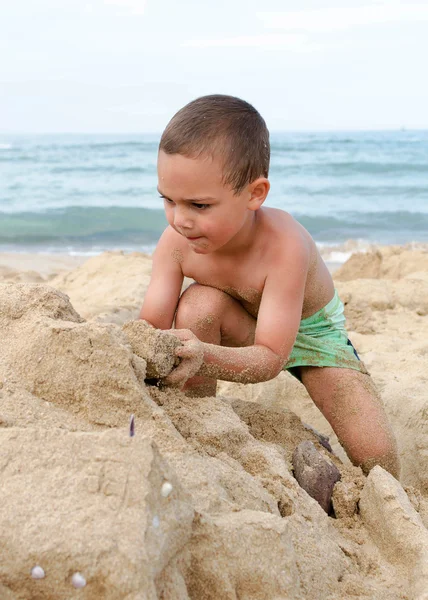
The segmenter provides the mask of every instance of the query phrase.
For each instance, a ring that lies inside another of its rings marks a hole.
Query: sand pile
[[[427,254],[402,256],[400,271],[387,262],[405,253],[380,250],[382,268],[358,280],[336,281],[352,323],[351,337],[371,370],[397,432],[403,464],[403,487],[379,467],[366,480],[359,470],[330,455],[306,423],[328,435],[331,431],[298,382],[285,374],[268,383],[244,386],[222,383],[219,397],[201,400],[146,384],[147,366],[171,364],[166,345],[154,353],[150,335],[134,336],[141,324],[121,326],[138,314],[150,270],[150,260],[142,254],[107,253],[45,283],[0,282],[0,473],[1,481],[0,504],[0,597],[22,599],[100,598],[134,600],[203,600],[344,599],[348,597],[423,600],[428,589],[427,476],[426,456],[428,441],[424,364],[427,352],[423,270]],[[311,441],[319,452],[338,467],[342,479],[335,486],[333,499],[337,518],[332,518],[299,486],[292,472],[292,451],[304,441]],[[380,282],[388,292],[389,302],[380,302],[374,286]],[[41,580],[30,577],[33,567],[40,566],[45,576]],[[129,436],[130,414],[135,414],[135,436]],[[368,258],[363,255],[360,267],[354,260],[354,268],[363,270]],[[337,439],[330,437],[334,450],[340,455]]]
[[[150,280],[151,260],[149,256],[141,253],[134,253],[126,255],[122,252],[108,252],[90,259],[81,266],[69,272],[62,273],[50,280],[49,285],[61,290],[68,295],[77,311],[86,319],[96,317],[98,321],[109,321],[121,323],[131,319],[136,319],[141,306],[141,302]],[[107,288],[106,281],[110,281]]]

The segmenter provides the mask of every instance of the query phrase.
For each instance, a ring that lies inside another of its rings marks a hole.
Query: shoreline
[[[47,254],[38,254],[14,252],[0,252],[0,276],[2,270],[11,270],[19,272],[33,272],[37,273],[43,278],[48,278],[65,271],[73,270],[88,260],[91,257],[83,256],[71,256],[65,253],[61,254],[45,253]]]
[[[119,249],[113,249],[103,250],[90,255],[86,254],[71,255],[66,252],[42,252],[0,251],[0,281],[9,274],[37,274],[42,279],[47,280],[61,273],[70,271],[80,266],[89,260],[106,252],[127,255],[136,254],[151,258],[152,254],[143,250]],[[369,244],[363,245],[354,240],[349,240],[338,247],[329,245],[323,246],[317,245],[321,256],[332,274],[349,260],[353,256],[357,254],[364,254],[388,248],[428,251],[428,244],[424,242],[410,242],[403,244]]]
[[[37,273],[44,279],[49,279],[55,275],[75,269],[93,257],[80,255],[76,256],[71,256],[67,254],[51,253],[36,254],[15,252],[0,252],[0,280],[1,282],[2,271],[12,270],[18,273],[28,272]],[[335,272],[344,262],[324,260],[331,274]],[[131,252],[116,250],[111,252],[123,252],[126,254],[133,254]],[[103,251],[93,256],[98,256],[108,251]],[[143,251],[141,254],[147,255]]]

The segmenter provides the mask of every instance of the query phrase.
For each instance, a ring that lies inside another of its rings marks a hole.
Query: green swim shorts
[[[357,353],[349,339],[345,327],[344,306],[336,290],[333,299],[323,308],[309,317],[301,320],[299,330],[290,356],[282,370],[289,370],[291,374],[299,378],[295,368],[302,366],[331,367],[350,368],[364,373],[368,373],[364,364],[359,358]]]

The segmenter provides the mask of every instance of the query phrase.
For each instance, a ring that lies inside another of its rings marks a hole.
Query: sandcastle
[[[403,466],[402,485],[378,466],[366,478],[342,456],[338,443],[297,382],[284,374],[271,382],[249,386],[221,383],[217,398],[195,399],[173,390],[145,384],[148,376],[160,377],[174,364],[173,345],[155,353],[153,342],[145,359],[139,343],[150,336],[136,320],[139,305],[128,300],[139,292],[127,289],[127,301],[110,297],[111,313],[106,305],[75,310],[66,275],[43,283],[0,283],[0,456],[1,496],[0,597],[5,599],[94,598],[137,600],[257,600],[290,599],[337,600],[351,597],[424,600],[428,598],[427,468],[424,462],[428,439],[424,369],[426,349],[423,315],[428,281],[419,262],[403,257],[397,278],[400,253],[381,253],[380,262],[395,261],[394,277],[383,287],[390,300],[379,302],[374,282],[385,275],[380,266],[368,283],[336,281],[346,299],[353,336],[387,401],[387,410],[398,434]],[[333,491],[334,518],[300,487],[293,474],[293,454],[297,446],[309,443],[341,473]],[[107,289],[111,280],[102,266],[123,263],[125,273],[139,269],[145,258],[117,253],[96,257],[67,276],[81,296],[89,294],[80,283],[92,273],[89,286]],[[335,455],[330,454],[306,422],[329,436]],[[359,295],[361,287],[375,290],[364,296],[365,305]],[[404,349],[403,330],[412,332]],[[127,286],[113,282],[118,295]],[[398,362],[403,377],[401,388],[396,369]],[[413,363],[405,361],[413,351]]]

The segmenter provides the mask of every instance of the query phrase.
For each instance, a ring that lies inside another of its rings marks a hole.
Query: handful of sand
[[[132,348],[133,353],[146,361],[147,365],[146,377],[149,379],[154,378],[159,379],[168,376],[172,370],[179,362],[179,358],[175,356],[175,350],[178,346],[182,345],[179,339],[167,332],[155,328],[142,319],[125,323],[122,328]]]

